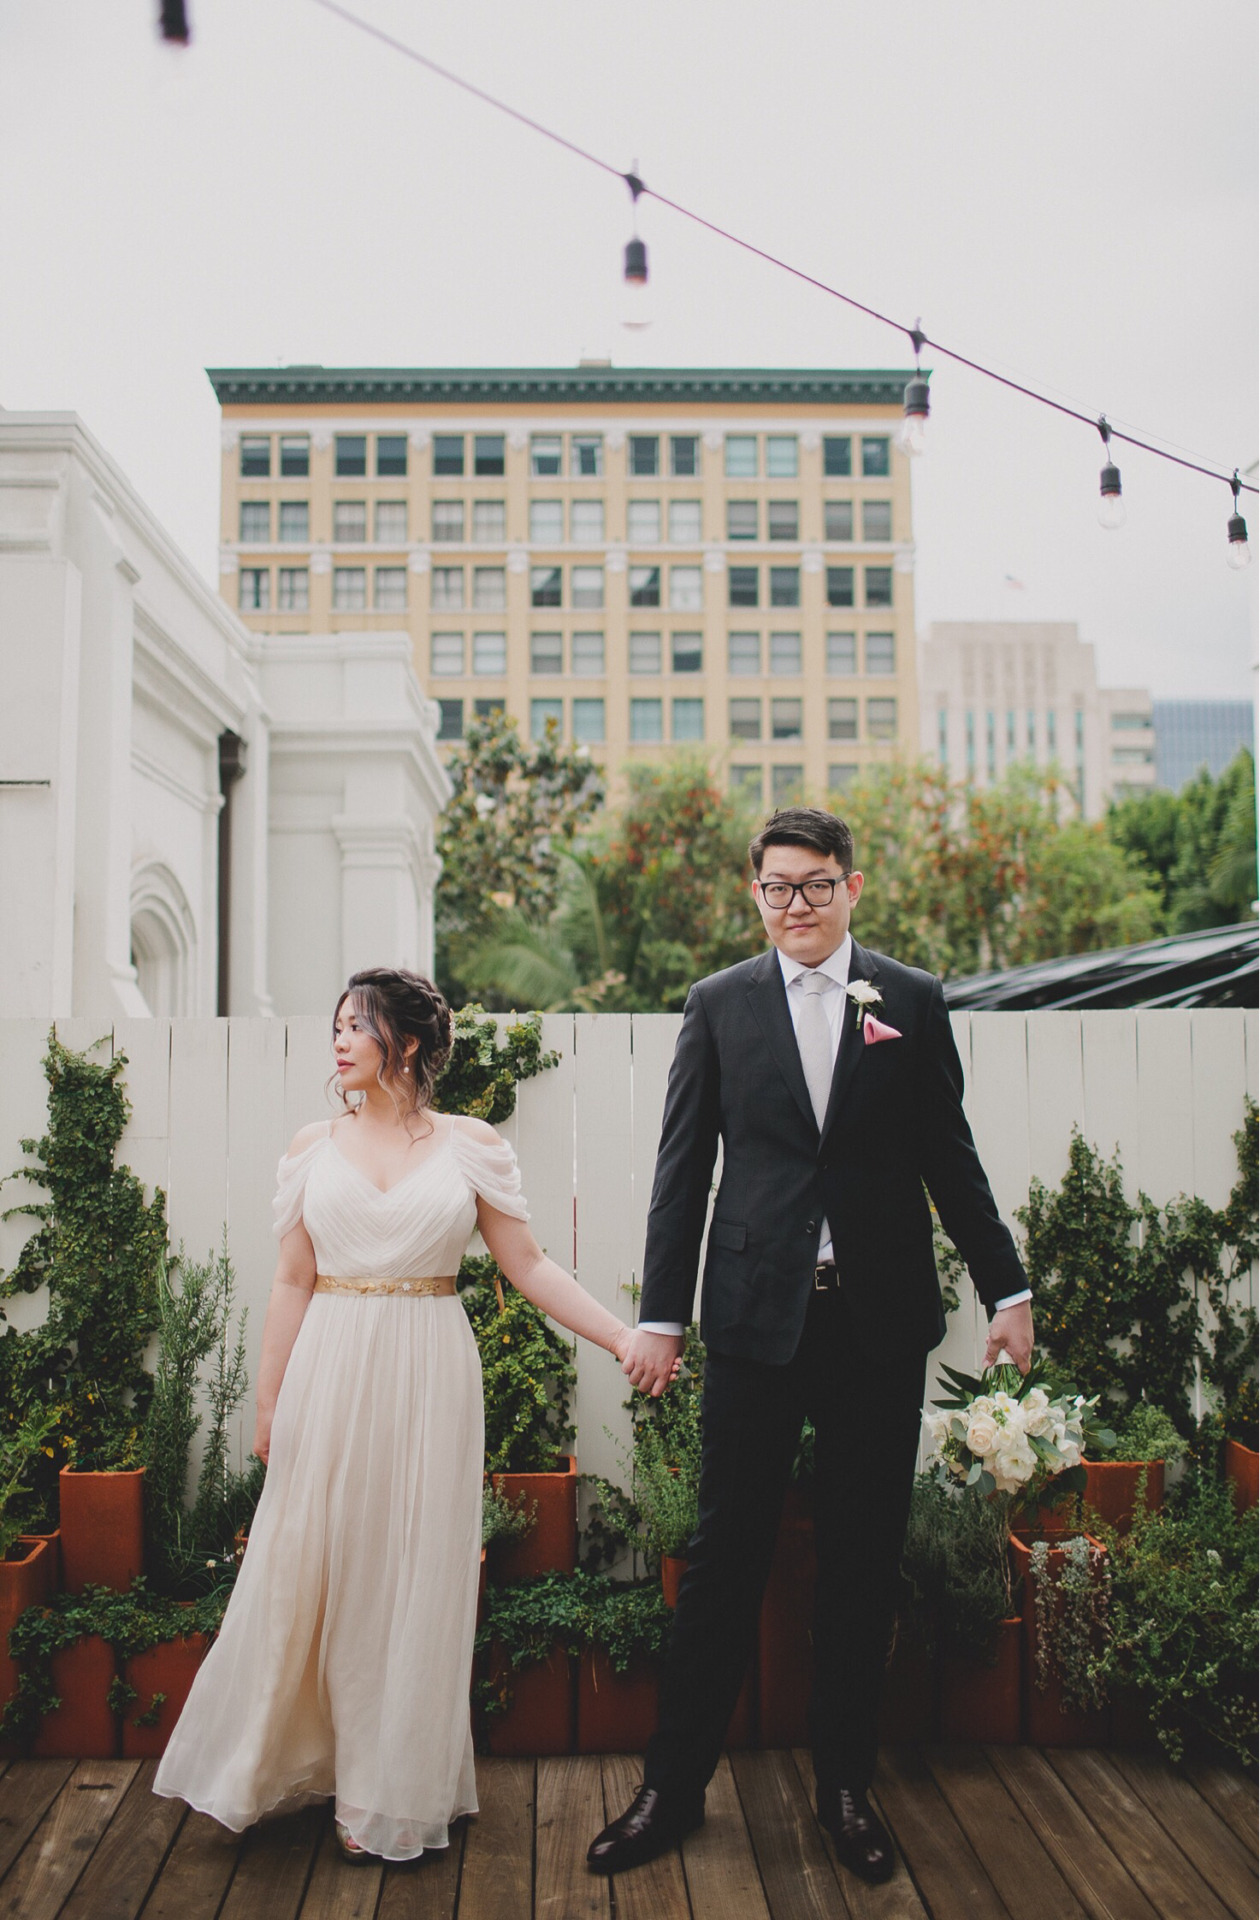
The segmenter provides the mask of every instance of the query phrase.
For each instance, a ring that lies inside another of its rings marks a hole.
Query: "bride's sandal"
[[[339,1821],[335,1821],[335,1835],[338,1846],[343,1856],[350,1861],[363,1861],[372,1857],[367,1850],[354,1841],[345,1825]]]

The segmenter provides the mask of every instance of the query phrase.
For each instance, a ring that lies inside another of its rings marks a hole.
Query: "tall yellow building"
[[[537,737],[551,721],[613,776],[624,763],[701,745],[724,766],[729,783],[765,805],[842,790],[864,764],[918,748],[909,464],[893,445],[908,371],[625,369],[588,362],[571,369],[211,369],[223,416],[222,589],[250,626],[276,634],[406,628],[413,640],[417,674],[441,712],[440,739],[457,743],[473,716],[504,707]]]

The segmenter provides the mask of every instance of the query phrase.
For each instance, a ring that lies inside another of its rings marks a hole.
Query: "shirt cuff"
[[[682,1323],[653,1321],[641,1321],[637,1323],[636,1331],[644,1331],[649,1333],[677,1337],[683,1337],[685,1330]]]
[[[1022,1291],[1003,1298],[995,1302],[993,1311],[996,1312],[1023,1303],[1032,1299],[1032,1292],[1029,1287]]]

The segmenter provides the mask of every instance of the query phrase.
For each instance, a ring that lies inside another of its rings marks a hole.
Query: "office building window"
[[[637,743],[659,743],[663,737],[663,701],[658,698],[632,698],[630,702],[630,740]]]
[[[856,634],[849,632],[833,632],[826,635],[826,670],[828,675],[836,677],[850,677],[857,674],[857,657]]]
[[[1027,749],[1030,755],[1035,755],[1036,749],[1036,715],[1034,710],[1028,710],[1026,714],[1026,741]]]
[[[701,502],[689,501],[670,501],[668,511],[670,543],[676,544],[698,545],[702,538]]]
[[[305,612],[309,610],[309,583],[308,568],[279,568],[278,585],[278,610],[288,612]]]
[[[753,567],[728,567],[728,604],[733,607],[756,607],[759,603],[759,568]]]
[[[777,808],[801,803],[803,796],[804,771],[799,764],[771,766],[771,794],[773,806]]]
[[[630,567],[628,575],[630,605],[638,607],[659,607],[661,603],[660,567]]]
[[[1049,710],[1046,715],[1046,741],[1049,754],[1053,757],[1057,752],[1057,716],[1054,710]]]
[[[503,697],[493,697],[489,698],[477,698],[473,703],[475,719],[484,721],[503,714],[506,709],[506,703]]]
[[[757,439],[755,435],[727,435],[725,441],[725,473],[728,478],[756,478],[758,474]]]
[[[866,635],[865,651],[866,673],[872,676],[894,675],[896,671],[895,636],[892,632],[871,632]]]
[[[335,472],[338,477],[365,477],[367,472],[367,435],[335,435]]]
[[[839,794],[847,792],[857,778],[859,769],[856,763],[833,763],[828,766],[828,791]]]
[[[282,478],[309,477],[310,445],[308,435],[280,436],[280,474]]]
[[[775,607],[798,607],[800,603],[800,570],[796,567],[770,567],[770,606]]]
[[[533,674],[557,676],[563,673],[563,654],[561,633],[532,633],[530,644],[530,669]]]
[[[671,473],[673,477],[695,477],[700,473],[699,456],[699,441],[697,436],[671,436],[670,446],[671,452]]]
[[[570,507],[570,536],[573,543],[590,544],[601,544],[605,538],[604,501],[598,500],[574,500]]]
[[[374,605],[377,611],[403,611],[407,605],[407,570],[401,567],[377,567],[374,571]]]
[[[854,607],[854,569],[850,567],[828,567],[826,571],[827,593],[827,603],[830,607],[849,608]]]
[[[628,670],[632,675],[660,674],[662,655],[660,632],[630,632],[628,647]]]
[[[538,698],[530,700],[530,726],[531,738],[536,744],[545,741],[549,735],[560,736],[563,726],[563,703],[561,699]]]
[[[761,671],[761,638],[758,632],[729,632],[728,637],[728,672],[733,675],[759,675]]]
[[[947,767],[949,759],[948,742],[948,709],[938,709],[937,720],[938,759],[941,766]]]
[[[858,701],[854,698],[829,698],[827,704],[828,738],[834,741],[856,741],[858,737]]]
[[[367,537],[367,508],[365,502],[342,502],[334,503],[333,520],[333,539],[337,545],[364,543]]]
[[[374,537],[377,544],[402,546],[407,541],[407,506],[405,501],[378,501],[374,509]]]
[[[240,474],[242,478],[269,478],[271,473],[271,436],[244,436],[240,443]]]
[[[734,698],[729,701],[729,732],[732,739],[759,741],[762,737],[762,702],[755,698]]]
[[[632,546],[659,544],[661,535],[660,503],[656,501],[634,500],[627,505],[627,541]]]
[[[432,539],[434,543],[462,543],[464,539],[464,505],[461,501],[439,502],[432,504]]]
[[[503,567],[476,567],[473,572],[473,606],[475,610],[500,611],[506,610],[506,573]]]
[[[1006,714],[1006,753],[1009,758],[1013,758],[1017,751],[1017,731],[1016,716],[1014,710],[1008,710]]]
[[[802,655],[801,636],[799,632],[772,632],[769,637],[769,669],[771,674],[778,675],[800,674],[802,667]]]
[[[861,444],[862,470],[863,477],[887,477],[890,473],[890,441],[885,437],[863,437]]]
[[[866,705],[867,737],[872,740],[893,741],[897,736],[897,701],[894,697],[868,698]]]
[[[677,742],[703,741],[704,737],[704,703],[702,698],[679,698],[672,699],[671,728],[671,738]]]
[[[798,474],[798,443],[795,435],[768,435],[766,439],[766,474],[768,478],[795,478]]]
[[[893,573],[891,568],[879,567],[869,567],[864,570],[864,601],[867,608],[888,607],[893,606]]]
[[[505,440],[502,434],[474,435],[474,474],[479,477],[502,477],[505,473]]]
[[[829,501],[824,504],[824,538],[830,542],[852,542],[854,524],[852,501]]]
[[[996,738],[995,717],[993,711],[986,711],[986,764],[988,776],[991,781],[996,775]]]
[[[367,592],[367,580],[366,569],[362,567],[334,568],[333,581],[333,610],[339,612],[356,612],[366,610]]]
[[[697,632],[677,632],[671,636],[671,653],[672,671],[676,674],[689,674],[702,672],[703,644],[702,635]]]
[[[775,740],[800,740],[803,736],[803,703],[801,698],[776,698],[771,701],[771,738]]]
[[[460,435],[446,435],[440,434],[433,437],[433,472],[435,477],[458,477],[464,475],[464,437]]]
[[[676,611],[698,611],[703,609],[703,572],[699,566],[674,566],[669,569],[670,589],[670,608]]]
[[[572,700],[572,725],[573,739],[576,744],[599,744],[605,741],[605,700],[601,697],[579,697]]]
[[[266,543],[270,542],[271,511],[270,502],[241,502],[239,514],[239,538],[242,543]]]
[[[465,642],[462,632],[433,632],[430,642],[430,670],[432,675],[442,677],[461,677],[465,670]]]
[[[1133,711],[1113,711],[1110,717],[1110,725],[1113,730],[1134,731],[1148,731],[1154,726],[1151,714]]]
[[[558,567],[534,567],[530,572],[531,605],[535,607],[559,607],[562,603],[562,569]]]
[[[799,522],[798,503],[794,501],[773,501],[768,504],[768,538],[773,541],[796,541],[799,537]]]
[[[757,766],[732,766],[730,770],[730,791],[736,801],[754,807],[760,807],[764,790],[762,769]]]
[[[562,441],[559,435],[533,435],[531,439],[531,473],[533,477],[558,477],[562,469]]]
[[[887,542],[892,540],[892,506],[890,501],[864,501],[862,507],[862,539],[867,542]]]
[[[529,533],[531,543],[539,545],[561,545],[564,539],[563,522],[563,504],[559,501],[545,501],[533,500],[529,508]]]
[[[439,741],[462,740],[464,733],[464,703],[462,699],[443,699],[438,701],[439,715],[439,725],[437,735]]]
[[[506,541],[506,507],[504,501],[478,501],[473,504],[472,523],[472,535],[474,543],[501,545]]]
[[[282,543],[305,544],[309,542],[309,506],[307,501],[287,501],[279,504],[279,538]]]
[[[570,448],[571,452],[570,467],[572,476],[576,478],[591,478],[603,476],[602,457],[603,448],[602,435],[574,435],[571,439]]]
[[[597,631],[578,631],[571,635],[571,668],[574,676],[602,676],[605,671],[605,646],[604,633]]]
[[[756,540],[759,535],[759,510],[757,501],[744,501],[728,500],[726,510],[726,536],[728,541],[745,540]]]
[[[823,468],[825,477],[852,477],[851,439],[846,436],[826,436],[823,440]]]
[[[628,472],[633,477],[657,477],[659,473],[659,436],[631,435],[628,441]]]
[[[406,435],[378,435],[376,441],[376,472],[378,477],[405,477],[408,470],[408,444]]]
[[[604,569],[600,566],[574,566],[571,573],[572,606],[576,610],[591,610],[602,609],[604,605]]]
[[[507,671],[507,643],[506,634],[501,632],[480,632],[473,635],[472,644],[472,670],[474,675],[484,676],[501,675]]]
[[[966,764],[969,778],[974,770],[975,760],[975,737],[974,714],[970,709],[965,712],[965,750]]]

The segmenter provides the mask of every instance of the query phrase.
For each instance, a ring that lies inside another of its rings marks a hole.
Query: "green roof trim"
[[[282,368],[206,369],[220,405],[417,404],[485,404],[629,403],[747,405],[900,406],[912,370],[714,369],[589,367],[496,369],[476,368],[326,368],[317,365]]]

